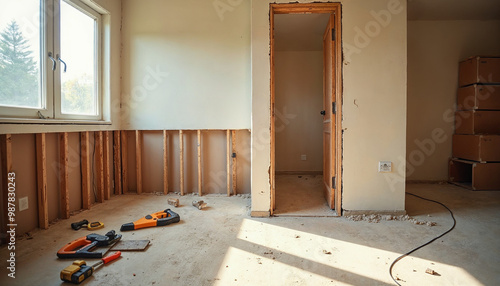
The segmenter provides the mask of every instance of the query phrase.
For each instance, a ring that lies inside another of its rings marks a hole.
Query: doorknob
[[[325,110],[323,110],[319,113],[324,116],[326,114]]]

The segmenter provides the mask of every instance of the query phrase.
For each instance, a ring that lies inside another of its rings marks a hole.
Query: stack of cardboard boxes
[[[477,56],[460,62],[459,67],[459,84],[457,100],[457,110],[455,114],[455,131],[452,144],[452,157],[449,163],[449,182],[475,190],[500,190],[500,57],[481,57]]]

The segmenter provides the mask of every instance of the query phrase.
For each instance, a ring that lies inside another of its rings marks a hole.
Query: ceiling
[[[500,0],[408,0],[408,20],[494,20],[492,19],[500,20]]]

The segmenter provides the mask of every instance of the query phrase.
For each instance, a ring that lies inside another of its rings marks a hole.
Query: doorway
[[[340,102],[341,98],[340,55],[340,3],[317,3],[315,4],[271,4],[271,159],[271,193],[272,215],[309,216],[332,216],[341,215],[341,153]]]

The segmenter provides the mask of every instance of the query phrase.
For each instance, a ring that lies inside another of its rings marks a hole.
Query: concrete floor
[[[124,252],[121,259],[99,269],[84,285],[394,285],[388,273],[389,264],[401,254],[447,230],[452,222],[447,211],[437,205],[407,195],[407,212],[416,219],[436,221],[438,226],[415,225],[408,221],[383,221],[376,223],[349,220],[343,217],[289,217],[249,218],[250,198],[209,195],[203,197],[210,207],[202,211],[191,206],[191,201],[198,197],[186,196],[180,198],[182,206],[174,210],[181,215],[181,222],[169,226],[145,229],[123,233],[123,239],[149,239],[153,244],[144,252]],[[407,191],[443,202],[454,211],[458,224],[451,233],[399,262],[394,269],[394,274],[401,279],[401,285],[500,285],[500,230],[498,222],[500,215],[500,192],[473,192],[451,185],[408,185]],[[163,196],[147,195],[124,195],[113,198],[105,203],[54,224],[47,230],[33,232],[33,238],[18,241],[16,245],[16,279],[7,277],[6,261],[8,254],[6,247],[0,248],[0,257],[3,262],[0,271],[0,285],[60,285],[59,272],[73,261],[56,258],[56,251],[65,243],[90,233],[86,230],[74,231],[70,229],[70,223],[86,218],[90,221],[99,220],[106,224],[106,228],[97,232],[102,234],[111,229],[119,230],[121,224],[133,221],[144,215],[167,208],[167,199],[176,195]],[[440,276],[425,274],[427,267],[439,272]]]
[[[278,216],[309,217],[307,216],[320,217],[328,217],[337,216],[336,212],[329,207],[324,197],[323,190],[323,179],[322,175],[277,175],[275,180],[276,184],[276,208],[274,214]]]

